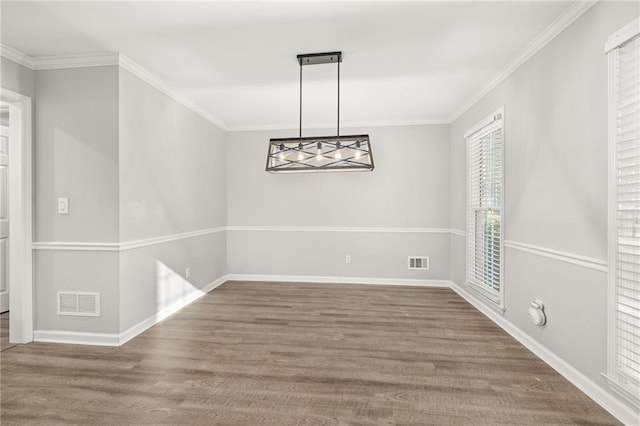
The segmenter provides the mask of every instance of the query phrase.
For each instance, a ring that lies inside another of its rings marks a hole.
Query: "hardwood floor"
[[[121,347],[113,348],[37,343],[19,345],[1,353],[1,424],[116,424],[341,425],[410,425],[619,424],[613,417],[449,289],[403,287],[227,282],[195,303]]]

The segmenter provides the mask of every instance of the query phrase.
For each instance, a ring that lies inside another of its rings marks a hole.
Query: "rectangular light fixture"
[[[296,55],[300,68],[300,97],[299,136],[288,138],[274,138],[270,139],[267,157],[266,171],[274,173],[289,172],[357,171],[371,171],[375,168],[369,135],[340,135],[340,64],[342,60],[342,51]],[[314,137],[302,137],[302,66],[324,64],[337,63],[337,86],[338,92],[336,136]]]
[[[374,167],[374,162],[368,135],[348,135],[348,136],[276,138],[270,139],[266,170],[270,172],[307,172],[330,171],[371,171]]]

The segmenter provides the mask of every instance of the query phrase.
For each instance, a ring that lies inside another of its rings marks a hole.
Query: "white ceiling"
[[[231,129],[252,128],[298,128],[298,67],[295,54],[342,50],[344,57],[341,72],[341,120],[344,125],[445,122],[454,114],[569,7],[574,2],[350,2],[16,2],[2,1],[2,43],[32,56],[88,54],[109,51],[121,52],[153,73],[167,85]],[[327,64],[304,67],[304,127],[334,125],[336,103],[336,65]]]

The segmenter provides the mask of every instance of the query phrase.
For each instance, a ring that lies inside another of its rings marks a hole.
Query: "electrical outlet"
[[[350,255],[346,255],[345,258],[345,263],[347,264],[351,264],[351,257]]]
[[[191,268],[189,267],[187,267],[185,271],[185,276],[187,279],[190,278],[191,272]]]

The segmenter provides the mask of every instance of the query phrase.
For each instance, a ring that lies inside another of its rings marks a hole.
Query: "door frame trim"
[[[9,338],[11,343],[27,343],[33,341],[34,320],[33,309],[33,255],[32,251],[33,231],[33,183],[32,98],[0,87],[0,100],[9,104],[9,202],[9,233],[10,237],[9,284],[9,295],[11,316]]]
[[[2,291],[0,291],[0,313],[6,312],[9,308],[9,278],[7,274],[6,279],[6,294]],[[7,145],[9,138],[9,124],[8,121],[6,125],[0,123],[0,137],[4,137],[7,138]],[[9,108],[8,104],[0,103],[0,114],[4,113],[9,114]],[[0,234],[4,231],[2,220],[0,218]],[[2,159],[3,155],[0,152],[0,163],[2,163]],[[0,279],[2,279],[3,271],[0,271]],[[7,155],[7,166],[9,166],[8,162],[9,158]],[[8,225],[5,232],[9,232]],[[8,187],[7,189],[7,198],[8,196]],[[3,235],[0,235],[1,240]],[[8,174],[6,177],[8,181]],[[8,263],[6,266],[9,267]],[[0,264],[2,261],[0,259]],[[0,191],[2,190],[0,187]]]

